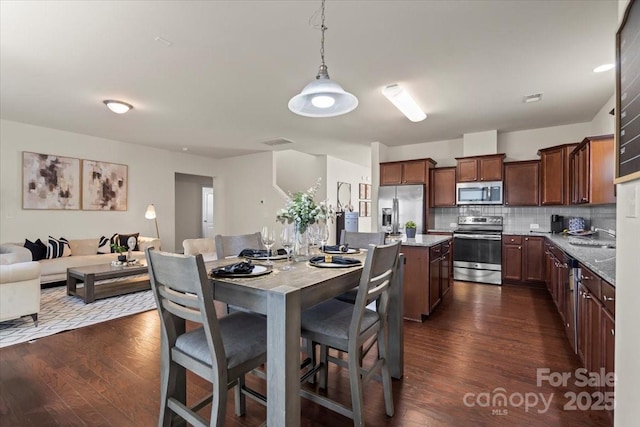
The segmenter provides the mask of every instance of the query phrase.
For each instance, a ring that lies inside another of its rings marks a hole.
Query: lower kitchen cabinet
[[[404,317],[409,320],[422,321],[424,316],[429,316],[442,300],[449,289],[451,280],[450,269],[450,241],[430,247],[412,246],[403,245],[401,251],[405,257],[404,282]]]
[[[545,280],[545,267],[544,246],[545,238],[536,236],[503,235],[502,242],[502,266],[503,282],[524,283],[543,283]]]

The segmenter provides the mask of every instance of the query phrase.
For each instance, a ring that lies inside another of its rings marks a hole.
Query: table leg
[[[69,296],[76,295],[76,288],[77,280],[74,276],[73,278],[68,272],[67,275],[67,295]]]
[[[272,290],[267,299],[267,425],[272,426],[284,427],[299,426],[300,422],[300,318],[301,311],[299,290],[285,286],[281,286]]]
[[[85,303],[90,303],[95,301],[94,286],[95,276],[92,274],[87,274],[84,279],[85,297]]]
[[[403,374],[404,324],[403,315],[403,286],[404,264],[404,255],[401,255],[398,265],[398,270],[394,276],[394,280],[390,289],[389,310],[389,316],[388,320],[389,328],[389,351],[388,356],[391,377],[398,379],[402,378]]]

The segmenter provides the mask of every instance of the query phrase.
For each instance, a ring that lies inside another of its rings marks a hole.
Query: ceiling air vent
[[[294,143],[293,142],[293,141],[283,138],[279,137],[281,138],[270,139],[272,140],[263,141],[262,143],[269,146],[275,146]]]
[[[535,93],[537,94],[533,94],[527,95],[523,97],[523,102],[525,103],[529,103],[541,101],[543,93]]]

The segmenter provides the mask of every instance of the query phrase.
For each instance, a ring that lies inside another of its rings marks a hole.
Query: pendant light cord
[[[321,65],[325,67],[325,61],[324,54],[325,50],[324,46],[325,40],[325,32],[327,28],[325,25],[325,0],[322,0],[321,7],[321,45],[320,49],[321,61]]]

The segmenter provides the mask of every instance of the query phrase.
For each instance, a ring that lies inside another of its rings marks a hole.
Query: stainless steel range
[[[502,285],[502,264],[501,244],[503,225],[503,216],[459,216],[458,221],[458,226],[453,235],[454,239],[454,257],[453,268],[454,280]]]

